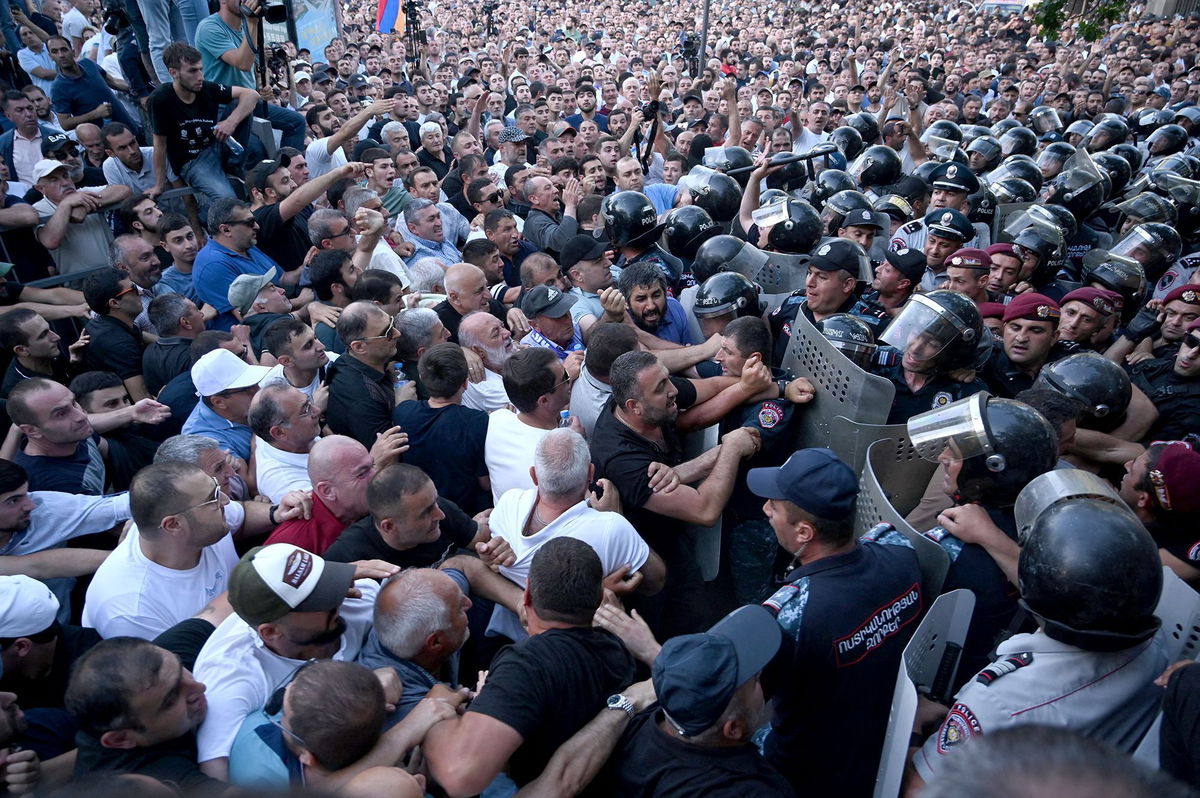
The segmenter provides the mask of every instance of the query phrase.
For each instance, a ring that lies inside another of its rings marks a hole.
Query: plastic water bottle
[[[407,376],[398,363],[394,364],[394,371],[395,375],[394,380],[394,388],[398,391],[411,381],[407,377]]]
[[[244,153],[244,148],[236,139],[231,136],[225,140],[225,144],[235,157],[241,157]]]

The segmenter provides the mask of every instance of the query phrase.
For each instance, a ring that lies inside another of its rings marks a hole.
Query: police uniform
[[[1172,355],[1161,359],[1145,361],[1134,365],[1129,370],[1132,382],[1145,393],[1158,410],[1159,415],[1146,436],[1146,440],[1182,440],[1186,434],[1200,431],[1200,378],[1184,378],[1174,372],[1175,357]]]
[[[764,605],[775,615],[783,633],[781,649],[761,677],[772,708],[771,726],[763,745],[763,755],[787,777],[800,795],[871,795],[888,720],[896,676],[903,651],[924,608],[919,565],[911,543],[889,526],[880,525],[848,551],[794,568]]]
[[[892,248],[897,250],[905,248],[923,252],[928,235],[932,233],[949,240],[956,240],[961,243],[958,249],[973,248],[985,249],[988,243],[981,245],[975,242],[981,241],[990,242],[990,236],[981,237],[976,226],[971,223],[965,214],[951,208],[940,208],[928,212],[923,220],[911,222],[899,228],[892,240]],[[926,292],[943,288],[948,278],[945,262],[941,271],[936,271],[927,265],[918,289]],[[920,226],[913,235],[902,235],[907,228],[911,228],[918,223]],[[919,239],[917,244],[903,239],[914,238]],[[970,238],[974,231],[976,237]]]
[[[1166,295],[1179,286],[1186,285],[1192,282],[1197,270],[1200,266],[1200,254],[1192,254],[1181,258],[1171,265],[1159,280],[1154,289],[1152,299],[1161,301],[1165,299]]]
[[[912,759],[918,773],[927,783],[935,779],[944,761],[974,737],[1023,724],[1043,724],[1072,730],[1132,753],[1157,713],[1162,690],[1152,683],[1168,664],[1163,647],[1157,636],[1131,648],[1113,652],[1092,652],[1058,641],[1040,632],[1013,636],[998,647],[996,661],[981,671],[958,692],[950,711],[935,735],[930,737]]]
[[[854,304],[849,313],[861,319],[869,325],[875,338],[878,339],[892,319],[886,308],[880,303],[878,291],[871,291],[866,293]]]
[[[915,415],[935,409],[986,390],[986,385],[977,378],[965,383],[954,380],[944,374],[935,374],[919,389],[915,391],[909,386],[903,371],[901,352],[891,347],[879,347],[870,369],[871,373],[890,379],[895,387],[895,393],[887,424],[902,424]]]
[[[797,313],[802,312],[809,321],[815,325],[817,322],[807,304],[804,288],[794,292],[784,300],[782,304],[769,315],[768,320],[774,340],[773,357],[773,366],[777,368],[781,366],[790,344],[793,326]],[[852,294],[834,313],[850,313],[858,300]]]
[[[629,261],[622,254],[614,264],[614,270],[618,272],[625,267],[635,263],[648,262],[656,266],[663,275],[673,296],[679,295],[684,288],[697,284],[690,269],[686,269],[684,264],[681,260],[655,244]]]
[[[739,605],[761,600],[769,584],[778,546],[777,539],[762,509],[763,500],[747,488],[746,475],[750,468],[781,466],[794,451],[800,409],[783,398],[783,390],[791,376],[781,369],[773,369],[773,375],[779,384],[780,397],[742,406],[729,413],[720,421],[721,436],[740,427],[751,427],[759,430],[762,446],[757,454],[742,461],[724,514],[723,563],[727,563]]]
[[[1004,398],[1013,399],[1022,391],[1032,388],[1037,376],[1026,371],[1011,362],[1002,344],[994,347],[991,355],[981,372],[981,376],[991,394]],[[1045,364],[1051,363],[1070,355],[1085,351],[1084,347],[1074,341],[1060,340],[1051,345]]]
[[[960,192],[968,196],[978,191],[980,187],[979,180],[966,165],[952,162],[942,164],[930,171],[929,180],[931,188]],[[931,218],[937,211],[946,209],[931,209],[924,220],[915,220],[897,229],[892,241],[892,248],[906,247],[923,251],[931,226]],[[969,228],[963,235],[963,248],[970,247],[984,249],[991,244],[990,228],[982,223],[971,223],[967,221]],[[932,290],[941,287],[940,283],[934,286],[925,286],[923,290]],[[968,239],[970,230],[974,230],[974,236]]]
[[[928,230],[923,220],[913,220],[899,227],[893,236],[890,243],[891,248],[896,249],[903,247],[923,251],[928,237]],[[962,247],[972,247],[986,249],[991,243],[990,231],[987,226],[980,223],[972,223],[974,237],[963,243]]]

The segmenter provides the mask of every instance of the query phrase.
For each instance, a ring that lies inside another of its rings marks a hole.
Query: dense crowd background
[[[288,37],[279,4],[232,0],[23,0],[0,7],[0,307],[4,439],[0,455],[0,766],[7,792],[54,795],[219,794],[297,790],[358,795],[982,795],[1072,788],[1092,796],[1187,796],[1200,785],[1200,668],[1194,668],[1200,565],[1200,17],[1154,17],[1135,5],[1097,41],[1037,30],[1031,9],[932,3],[448,3],[330,4],[339,35],[306,49]]]

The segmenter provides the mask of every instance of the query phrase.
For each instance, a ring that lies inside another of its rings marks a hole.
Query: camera
[[[286,23],[288,16],[288,8],[287,3],[283,0],[266,0],[259,8],[256,14],[251,13],[248,6],[243,3],[240,7],[241,14],[246,17],[258,16],[263,18],[267,23],[276,24]]]
[[[102,26],[105,32],[111,36],[116,36],[123,30],[129,27],[130,23],[126,12],[117,3],[110,4],[106,3],[102,9]]]
[[[694,32],[687,32],[681,35],[681,44],[682,54],[687,58],[694,58],[698,56],[700,47],[699,36]]]
[[[657,100],[653,100],[645,104],[642,110],[644,119],[650,120],[658,117],[666,111],[661,101]]]

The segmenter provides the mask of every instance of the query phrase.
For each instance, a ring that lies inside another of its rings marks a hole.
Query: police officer
[[[1012,636],[998,647],[996,660],[978,673],[955,695],[955,702],[937,730],[913,757],[917,777],[924,782],[935,777],[948,756],[971,756],[971,739],[1016,725],[1040,723],[1070,729],[1132,752],[1157,713],[1161,692],[1153,682],[1167,664],[1162,645],[1154,636],[1160,624],[1153,613],[1162,589],[1162,572],[1154,543],[1135,517],[1121,506],[1094,498],[1073,498],[1052,505],[1036,518],[1020,553],[1017,567],[1022,605],[1038,622],[1037,632]],[[1086,530],[1088,546],[1079,546],[1080,530]]]
[[[967,246],[975,234],[973,226],[966,215],[956,210],[943,208],[929,211],[922,220],[912,222],[899,228],[892,240],[892,249],[908,248],[923,251],[927,261],[927,266],[919,287],[923,291],[930,291],[944,287],[947,277],[945,273],[945,261],[954,252]]]
[[[857,281],[870,279],[870,265],[865,250],[859,245],[846,239],[826,239],[816,250],[810,258],[805,290],[796,291],[771,313],[769,320],[775,341],[774,366],[781,365],[791,339],[792,325],[798,312],[802,312],[813,324],[830,315],[849,312],[856,302],[855,290]]]
[[[620,255],[613,266],[619,270],[632,263],[647,262],[656,266],[663,274],[669,289],[677,296],[683,288],[695,284],[695,280],[680,259],[662,249],[658,244],[665,225],[658,223],[657,214],[650,199],[640,192],[632,191],[623,191],[607,196],[601,207],[601,217],[604,223],[605,234]]]
[[[736,319],[748,316],[761,317],[763,308],[756,286],[741,274],[734,272],[718,272],[703,282],[697,289],[693,310],[698,322],[702,340],[708,340],[713,334],[721,334],[729,323]]]
[[[854,315],[860,317],[870,325],[877,338],[915,292],[925,272],[927,262],[923,252],[917,250],[899,249],[885,251],[883,260],[876,268],[870,291],[866,292],[850,311]]]
[[[1042,368],[1034,385],[1035,389],[1046,388],[1078,401],[1082,410],[1078,422],[1079,427],[1107,432],[1117,428],[1124,420],[1134,392],[1130,379],[1121,367],[1096,352],[1087,351],[1077,353],[1048,364]]]
[[[872,329],[863,319],[851,314],[835,314],[818,322],[816,326],[818,330],[836,349],[861,368],[866,369],[870,368],[878,349]]]
[[[992,397],[983,392],[908,420],[909,439],[924,458],[937,460],[943,469],[943,488],[955,505],[938,515],[938,525],[924,534],[942,547],[951,560],[942,590],[969,589],[975,594],[976,604],[965,643],[958,678],[965,679],[988,662],[988,655],[998,634],[1010,623],[1016,610],[1015,594],[1008,576],[986,548],[973,540],[987,532],[1005,537],[1011,543],[1017,540],[1017,527],[1011,507],[1027,482],[1054,468],[1058,457],[1058,436],[1049,422],[1034,409],[1020,402]]]
[[[916,626],[922,604],[920,572],[916,556],[907,538],[885,527],[866,543],[856,540],[852,522],[859,484],[853,470],[826,448],[796,451],[781,467],[750,470],[746,481],[751,492],[766,500],[763,509],[781,549],[790,562],[779,588],[764,604],[776,617],[784,636],[781,650],[763,672],[762,683],[771,705],[771,727],[763,744],[764,756],[787,777],[801,795],[870,795],[886,729],[896,673],[903,649]]]
[[[1022,391],[1030,388],[1044,364],[1081,350],[1075,342],[1058,340],[1058,327],[1062,311],[1056,301],[1037,293],[1025,293],[1019,295],[1005,307],[1002,332],[1002,345],[993,349],[991,356],[980,375],[992,393],[1007,398],[1013,398]]]
[[[663,239],[670,254],[680,259],[686,271],[690,271],[698,249],[707,240],[721,233],[720,228],[704,209],[692,205],[687,205],[671,210],[664,219],[664,230]]]
[[[1183,579],[1190,581],[1200,578],[1200,531],[1193,522],[1200,509],[1200,492],[1195,487],[1200,484],[1200,454],[1190,444],[1180,441],[1154,443],[1143,453],[1125,464],[1125,474],[1119,489],[1120,496],[1139,518],[1159,546],[1161,561]]]
[[[1158,416],[1145,437],[1150,440],[1165,440],[1180,439],[1200,429],[1200,318],[1190,323],[1175,356],[1141,362],[1129,368],[1133,384],[1142,390],[1158,410]]]
[[[951,372],[974,368],[982,344],[990,347],[990,339],[985,338],[982,320],[974,303],[960,294],[945,289],[914,295],[885,330],[879,339],[893,348],[880,350],[870,371],[891,380],[896,389],[887,424],[904,423],[917,414],[946,405],[983,390],[985,385],[973,376],[965,382],[950,377]]]
[[[1059,328],[1059,340],[1072,341],[1087,349],[1103,351],[1111,341],[1111,337],[1119,316],[1117,309],[1124,301],[1119,295],[1106,289],[1083,287],[1070,292],[1064,296],[1061,305],[1062,318]]]
[[[980,190],[979,180],[966,165],[954,162],[939,165],[930,172],[929,181],[932,191],[928,210],[949,209],[957,211],[965,217],[970,213],[969,196]],[[902,226],[893,237],[892,247],[898,247],[898,242],[912,249],[924,249],[925,241],[929,227],[929,213],[924,220],[914,221]],[[959,246],[986,248],[991,242],[990,231],[986,225],[979,223],[970,226],[971,233]]]

